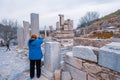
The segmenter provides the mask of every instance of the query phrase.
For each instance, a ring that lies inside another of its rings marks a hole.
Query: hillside
[[[98,30],[99,28],[99,30],[108,28],[109,27],[114,26],[116,28],[120,28],[120,10],[117,10],[117,11],[105,16],[98,20],[93,23],[92,25],[88,26],[88,29],[87,33],[91,32],[91,31]],[[91,29],[92,29],[93,30],[91,30]]]
[[[113,18],[120,16],[120,9],[116,11],[105,16],[94,22],[93,24],[97,23],[98,24],[110,19]]]
[[[82,33],[78,35],[82,35],[85,34],[83,33],[88,34],[99,31],[111,31],[115,33],[117,32],[117,34],[120,30],[120,9],[112,13],[110,13],[110,14],[103,17],[96,21],[92,24],[91,25],[86,27],[87,28],[82,28],[77,32],[80,33]],[[83,31],[84,29],[84,33]]]
[[[120,9],[115,12],[109,14],[100,19],[101,20],[105,20],[115,17],[120,16]]]

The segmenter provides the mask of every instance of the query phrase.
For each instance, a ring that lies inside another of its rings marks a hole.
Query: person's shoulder
[[[44,39],[42,37],[38,37],[38,39]]]
[[[38,40],[43,40],[43,38],[42,37],[38,37]]]

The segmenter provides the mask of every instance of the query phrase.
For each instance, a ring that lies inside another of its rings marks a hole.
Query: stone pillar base
[[[47,78],[44,80],[54,80],[54,73],[51,72],[44,68],[41,69],[41,74],[45,77]]]

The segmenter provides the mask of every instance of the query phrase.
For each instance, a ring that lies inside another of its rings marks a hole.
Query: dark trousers
[[[33,78],[35,73],[35,67],[36,65],[37,78],[39,78],[41,74],[41,60],[30,60],[30,77]]]
[[[9,50],[10,52],[10,48],[8,46],[6,50],[7,52]]]

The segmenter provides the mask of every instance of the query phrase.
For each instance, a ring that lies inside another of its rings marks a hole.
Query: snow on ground
[[[17,49],[17,47],[15,46],[10,47],[11,49],[11,51],[6,51],[6,47],[0,47],[0,80],[26,80],[27,77],[29,77],[29,60],[27,54],[26,56],[27,50],[23,50]]]

